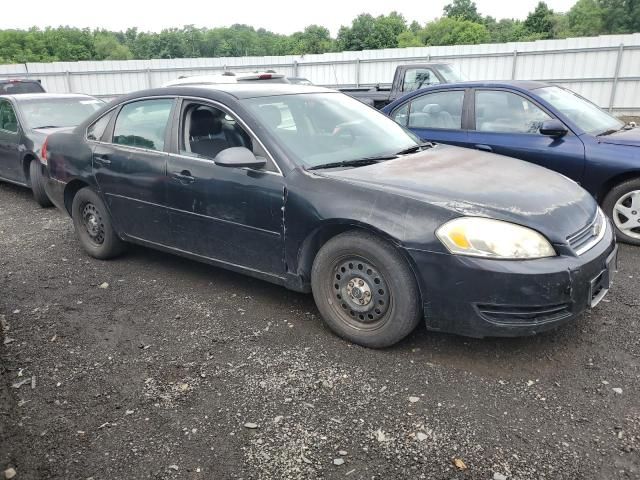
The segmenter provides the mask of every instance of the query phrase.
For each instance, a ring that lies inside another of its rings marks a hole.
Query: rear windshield
[[[104,101],[90,97],[79,97],[75,98],[33,98],[26,100],[21,100],[19,103],[20,110],[28,127],[36,128],[72,127],[78,125],[94,112],[104,105]]]
[[[40,93],[45,91],[39,82],[32,81],[28,82],[24,81],[0,81],[0,94],[10,94],[33,93]]]

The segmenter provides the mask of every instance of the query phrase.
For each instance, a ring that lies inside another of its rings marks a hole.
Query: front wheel
[[[82,247],[90,256],[100,259],[108,259],[116,256],[123,252],[125,244],[117,235],[113,227],[109,212],[100,197],[89,186],[79,190],[74,197],[72,205],[72,217],[76,235]]]
[[[422,317],[420,294],[414,276],[406,261],[393,246],[375,236],[362,232],[347,232],[330,239],[318,252],[312,268],[311,282],[315,302],[326,324],[338,335],[353,342],[367,347],[380,348],[393,345],[412,332]]]
[[[34,198],[39,205],[44,208],[52,206],[52,204],[45,190],[45,178],[42,172],[42,166],[38,159],[33,159],[29,165],[29,173],[31,188]]]
[[[625,243],[636,245],[640,245],[640,178],[636,178],[621,183],[614,187],[606,196],[602,204],[603,209],[607,215],[612,219],[618,240]]]

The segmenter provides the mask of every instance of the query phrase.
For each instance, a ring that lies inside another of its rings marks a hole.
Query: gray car
[[[44,170],[41,162],[43,145],[48,135],[54,132],[80,124],[84,119],[97,110],[105,103],[101,100],[87,95],[72,94],[27,93],[11,95],[0,95],[0,180],[31,188],[37,202],[44,207],[52,205],[44,189]]]

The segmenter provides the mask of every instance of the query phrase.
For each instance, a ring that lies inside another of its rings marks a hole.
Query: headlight
[[[462,217],[450,221],[443,225],[436,231],[436,235],[452,254],[456,254],[501,259],[531,259],[555,256],[556,252],[547,239],[539,233],[531,229],[508,222],[478,217]]]

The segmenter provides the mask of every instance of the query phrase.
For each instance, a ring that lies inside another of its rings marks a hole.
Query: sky
[[[181,0],[177,3],[166,0],[109,0],[105,2],[88,2],[84,0],[30,0],[27,13],[16,1],[10,1],[11,8],[3,8],[0,17],[0,29],[24,29],[34,26],[41,27],[67,25],[77,27],[102,28],[110,30],[125,30],[130,27],[137,27],[139,31],[159,31],[164,28],[177,27],[192,24],[198,27],[210,27],[229,26],[236,23],[248,24],[257,28],[261,27],[277,33],[288,34],[303,30],[306,25],[317,24],[327,27],[334,37],[341,25],[348,25],[359,13],[368,13],[375,16],[395,10],[404,15],[409,22],[416,20],[422,24],[441,16],[443,7],[452,0],[249,0]],[[475,0],[479,13],[497,18],[525,18],[530,11],[534,9],[539,0]],[[551,9],[561,12],[567,12],[576,0],[546,0]]]

